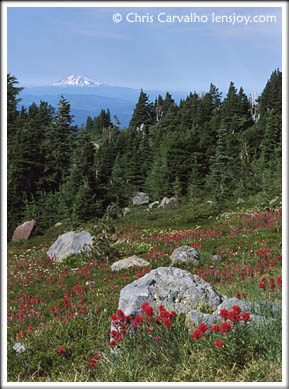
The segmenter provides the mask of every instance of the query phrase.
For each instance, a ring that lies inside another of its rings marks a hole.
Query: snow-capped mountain
[[[21,99],[20,106],[22,105],[27,108],[33,103],[40,104],[41,101],[46,101],[56,108],[59,101],[62,95],[68,100],[71,105],[71,112],[74,116],[74,120],[75,124],[80,125],[86,122],[88,116],[93,117],[98,116],[102,109],[110,109],[111,117],[116,114],[121,123],[120,128],[124,128],[128,125],[141,90],[124,87],[114,86],[110,84],[97,82],[85,76],[72,74],[67,77],[57,82],[46,85],[31,87],[26,87],[22,90],[20,95]],[[166,91],[148,90],[144,90],[149,96],[152,102],[161,94],[164,99]],[[175,92],[171,91],[176,102],[186,97],[188,92]]]
[[[52,84],[54,86],[68,86],[87,87],[95,87],[103,85],[103,83],[97,82],[92,80],[85,76],[81,75],[73,75],[73,74],[68,76],[64,79],[59,81]]]

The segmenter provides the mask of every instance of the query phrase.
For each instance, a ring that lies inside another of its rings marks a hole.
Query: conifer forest
[[[238,90],[232,81],[223,95],[212,82],[208,91],[200,94],[192,92],[177,104],[169,92],[154,101],[141,89],[128,128],[119,129],[120,124],[116,115],[112,116],[108,108],[104,107],[98,116],[90,117],[80,128],[74,125],[69,102],[63,95],[59,101],[58,106],[54,107],[43,101],[38,105],[34,103],[27,108],[22,107],[19,95],[22,88],[15,76],[8,73],[7,179],[8,201],[8,241],[17,225],[27,220],[36,219],[39,232],[43,232],[56,222],[61,221],[74,228],[84,223],[96,220],[105,214],[108,206],[113,203],[120,208],[128,206],[137,191],[148,193],[151,201],[160,200],[165,196],[178,196],[180,200],[189,201],[197,197],[212,200],[216,208],[221,209],[225,201],[255,194],[268,199],[281,194],[282,188],[282,73],[277,69],[272,72],[261,94],[255,100],[246,95],[242,87]]]

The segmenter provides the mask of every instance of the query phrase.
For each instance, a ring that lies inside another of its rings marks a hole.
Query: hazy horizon
[[[8,7],[8,43],[7,48],[8,72],[15,75],[21,85],[27,87],[49,85],[71,74],[82,74],[96,81],[111,85],[136,89],[186,91],[207,91],[211,82],[224,92],[228,89],[230,81],[234,82],[237,88],[242,87],[246,90],[259,91],[263,89],[273,70],[278,68],[282,71],[282,36],[281,7],[190,7],[134,7],[105,7],[37,7],[37,1],[34,7]],[[262,18],[262,22],[254,23],[255,18]],[[123,20],[113,22],[116,16]],[[270,17],[275,19],[264,22]]]

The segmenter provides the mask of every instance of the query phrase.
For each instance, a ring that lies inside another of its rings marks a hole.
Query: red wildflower
[[[196,329],[193,333],[193,335],[192,340],[196,340],[201,338],[203,334],[203,333],[200,329]]]
[[[217,341],[214,343],[214,347],[217,348],[222,348],[223,346],[223,345],[222,341]]]
[[[92,357],[89,361],[89,365],[92,367],[95,367],[96,366],[96,362]]]
[[[273,277],[271,277],[270,280],[270,290],[273,291],[274,290],[276,285],[275,286],[275,281]]]
[[[264,290],[266,289],[267,285],[267,281],[265,277],[263,277],[259,283],[259,288],[260,288]]]
[[[219,314],[224,320],[227,320],[228,319],[229,311],[226,309],[222,309]]]
[[[160,338],[159,336],[155,336],[154,338],[157,342],[158,340],[159,342]]]
[[[21,340],[22,337],[24,337],[24,334],[22,329],[19,333],[19,336],[18,334],[17,339],[18,341]]]
[[[280,289],[281,287],[282,289],[282,277],[278,277],[277,279],[277,283]]]
[[[167,317],[163,319],[163,325],[166,327],[170,327],[171,323],[171,322],[170,318]]]
[[[141,307],[141,311],[144,315],[145,316],[149,319],[151,319],[153,315],[153,309],[146,301]]]
[[[133,328],[135,331],[137,327],[141,325],[142,325],[143,321],[143,318],[140,316],[136,315],[134,320],[132,328]]]
[[[203,323],[201,324],[199,324],[198,329],[204,334],[208,329],[208,328],[207,324]]]
[[[240,299],[241,295],[239,291],[237,291],[235,295],[235,297]]]
[[[221,330],[220,326],[216,324],[212,327],[212,331],[215,332],[217,332]]]
[[[244,298],[245,300],[246,296],[246,292],[242,292],[241,294],[242,298]]]
[[[116,330],[112,330],[110,333],[110,336],[114,339],[120,341],[122,341],[122,338],[120,334]]]
[[[228,312],[228,318],[231,322],[235,323],[240,320],[240,313],[241,311],[239,306],[235,305],[234,304],[232,311]]]
[[[240,314],[241,310],[239,306],[238,305],[234,305],[233,307],[233,311],[239,314]]]
[[[58,353],[61,354],[65,352],[64,348],[63,347],[59,347],[57,350]]]
[[[125,316],[123,311],[120,309],[118,309],[116,313],[116,317],[117,316],[119,320],[123,321],[125,320]]]
[[[131,316],[127,315],[129,316],[125,316],[125,320],[123,321],[122,325],[126,327],[130,322],[132,320]]]
[[[115,345],[116,345],[116,341],[115,340],[111,340],[109,344],[111,348],[112,347]]]
[[[223,322],[221,325],[221,330],[223,334],[226,332],[228,332],[232,330],[231,325],[231,324],[227,322]]]
[[[241,314],[241,320],[244,321],[250,321],[250,314],[248,312],[244,312],[242,313]]]

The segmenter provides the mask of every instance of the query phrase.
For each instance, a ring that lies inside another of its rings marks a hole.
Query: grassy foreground
[[[8,336],[7,345],[9,382],[204,382],[253,382],[257,381],[282,382],[282,329],[281,316],[270,315],[275,319],[268,325],[251,326],[246,321],[232,323],[232,330],[212,331],[189,331],[185,328],[183,315],[163,314],[163,319],[160,312],[151,312],[138,319],[138,328],[132,337],[122,326],[121,339],[114,335],[119,349],[118,355],[110,352],[115,346],[111,343],[110,328],[112,314],[122,315],[117,310],[120,290],[129,283],[141,277],[152,269],[170,264],[170,254],[177,247],[184,244],[197,248],[201,257],[199,266],[178,266],[211,282],[219,294],[254,301],[272,301],[281,302],[282,282],[281,228],[282,210],[280,206],[265,209],[231,204],[229,208],[219,213],[211,209],[211,204],[185,204],[169,209],[154,209],[147,212],[142,209],[134,209],[123,218],[116,221],[115,230],[110,236],[117,258],[110,258],[110,254],[102,256],[71,256],[58,265],[45,256],[49,248],[59,235],[69,230],[66,226],[53,227],[44,234],[25,242],[8,243]],[[135,254],[151,261],[149,268],[133,268],[116,272],[110,271],[110,264],[114,261]],[[25,346],[25,351],[17,352],[12,348],[17,342]],[[217,254],[221,259],[215,262],[211,259]],[[206,312],[206,307],[200,307],[201,311]],[[91,230],[90,225],[81,228]]]

